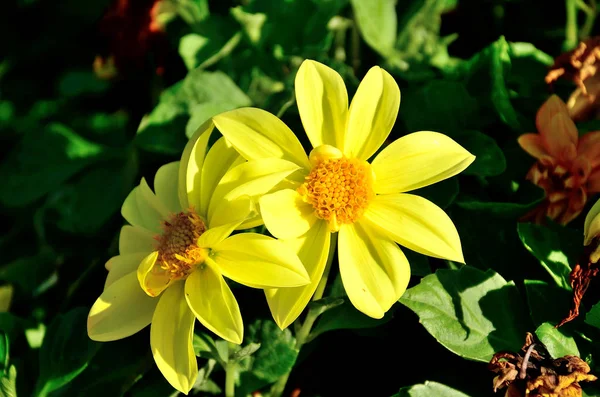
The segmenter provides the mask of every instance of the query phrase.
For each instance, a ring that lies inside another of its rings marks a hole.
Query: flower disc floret
[[[324,160],[314,167],[306,178],[304,183],[297,190],[305,202],[311,204],[314,208],[315,214],[318,218],[326,220],[329,224],[331,230],[337,231],[342,224],[351,224],[361,217],[374,195],[372,174],[368,163],[356,159],[338,158]]]
[[[206,230],[206,226],[202,219],[192,210],[188,210],[171,215],[168,220],[163,222],[163,233],[156,237],[158,244],[158,262],[161,268],[167,272],[172,280],[176,280],[186,278],[195,268],[199,264],[203,262],[206,256],[205,250],[197,245],[197,240]]]

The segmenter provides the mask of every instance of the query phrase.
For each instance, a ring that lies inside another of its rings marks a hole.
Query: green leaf
[[[179,156],[186,142],[186,137],[185,133],[196,129],[211,117],[223,111],[251,105],[251,101],[246,95],[227,75],[220,71],[210,72],[199,69],[190,72],[183,80],[170,87],[161,94],[159,103],[152,112],[143,119],[138,129],[136,143],[146,151],[175,155]],[[196,125],[186,126],[192,116]],[[193,117],[194,113],[200,113],[200,116]]]
[[[252,355],[261,347],[261,343],[249,343],[249,344],[235,351],[229,358],[230,361],[241,361],[241,360],[251,356]]]
[[[210,41],[205,37],[195,33],[191,33],[184,36],[180,39],[179,48],[179,53],[185,64],[188,70],[193,70],[202,63],[205,59],[199,59],[198,54]]]
[[[587,313],[585,317],[585,323],[586,323],[592,326],[600,329],[600,303],[596,303]]]
[[[571,337],[564,334],[563,328],[557,329],[550,323],[546,322],[538,327],[535,332],[537,336],[546,347],[551,356],[555,359],[568,355],[580,356],[580,353],[577,347],[575,340]]]
[[[572,299],[572,293],[567,290],[540,280],[524,280],[524,283],[531,317],[535,325],[538,326],[545,322],[550,322],[556,324],[560,322],[569,312]]]
[[[37,130],[27,132],[20,143],[0,165],[0,178],[3,182],[0,191],[0,203],[10,207],[22,207],[30,204],[56,188],[56,187],[91,163],[101,158],[108,151],[105,147],[82,138],[65,126],[60,124],[51,124],[41,131]]]
[[[351,0],[354,14],[360,33],[367,44],[372,48],[385,57],[389,56],[393,53],[397,34],[397,17],[395,8],[396,0],[371,0],[367,2],[360,0]]]
[[[14,365],[9,368],[8,375],[4,375],[0,377],[0,395],[4,397],[17,397],[16,378],[17,373]]]
[[[224,369],[228,360],[228,355],[226,350],[220,349],[212,338],[212,337],[205,333],[201,332],[199,333],[194,333],[193,340],[193,346],[195,354],[199,357],[209,359],[213,359],[219,363]]]
[[[316,324],[311,331],[310,338],[313,339],[322,333],[339,329],[355,329],[372,328],[389,322],[393,317],[393,310],[388,311],[382,319],[374,319],[362,313],[355,308],[347,299],[343,304],[329,310],[322,314],[318,319]]]
[[[404,122],[408,131],[439,131],[453,137],[452,132],[461,130],[465,128],[478,128],[481,117],[478,113],[479,107],[477,102],[467,90],[464,84],[460,82],[447,80],[431,80],[417,89],[408,88],[402,91],[403,98],[398,117]]]
[[[8,335],[6,332],[0,331],[0,373],[5,373],[9,368],[9,356],[10,358],[9,350],[10,348]]]
[[[54,318],[47,331],[40,352],[40,374],[36,385],[37,395],[43,396],[65,385],[70,382],[86,369],[90,361],[99,349],[100,344],[89,339],[86,329],[87,317],[89,309],[85,308],[76,308],[63,315],[59,314]]]
[[[291,370],[296,360],[298,352],[295,347],[296,340],[288,329],[281,331],[273,321],[266,321],[258,320],[249,326],[246,339],[250,343],[260,344],[260,348],[252,357],[252,373],[259,378],[269,383],[274,381]]]
[[[494,139],[478,131],[472,130],[459,132],[451,135],[452,137],[467,150],[476,156],[475,161],[462,173],[466,175],[475,175],[484,177],[498,175],[504,172],[506,168],[506,158]]]
[[[253,14],[244,12],[241,6],[230,8],[231,15],[242,25],[242,26],[247,36],[252,43],[258,43],[261,39],[262,29],[267,18],[265,14],[261,13],[257,13]]]
[[[570,290],[570,285],[569,276],[572,268],[577,262],[577,258],[581,250],[582,238],[582,234],[576,230],[555,224],[549,226],[545,226],[528,223],[519,223],[517,229],[521,240],[526,249],[534,255],[548,272],[558,286]]]
[[[25,292],[34,295],[36,295],[40,286],[51,276],[56,269],[57,254],[51,249],[43,249],[38,254],[31,256],[23,256],[0,267],[0,280],[6,281],[16,285]]]
[[[484,272],[469,266],[464,266],[459,270],[442,269],[422,279],[420,284],[407,290],[400,302],[416,313],[426,330],[449,350],[460,356],[474,360],[488,362],[496,351],[503,350],[517,351],[521,346],[529,322],[517,289],[513,282],[507,282],[498,274],[491,270]]]
[[[96,95],[105,92],[109,87],[109,83],[105,80],[101,80],[94,74],[91,69],[88,71],[73,71],[65,74],[60,81],[59,86],[59,91],[62,96],[70,97],[74,97],[82,95]]]
[[[468,397],[468,395],[449,387],[439,383],[430,381],[426,381],[425,383],[401,388],[399,392],[391,397],[463,397]]]
[[[453,203],[459,192],[458,178],[454,177],[416,190],[411,192],[411,194],[415,194],[423,197],[431,201],[443,209],[447,208]]]

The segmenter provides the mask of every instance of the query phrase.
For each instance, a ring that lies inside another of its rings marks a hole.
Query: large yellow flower
[[[300,143],[290,129],[274,115],[256,108],[244,108],[224,113],[213,118],[215,125],[240,154],[249,160],[262,161],[278,158],[295,162],[301,169],[288,177],[296,184],[261,197],[260,208],[266,227],[274,236],[284,240],[296,249],[310,275],[311,283],[302,287],[265,290],[272,315],[280,327],[285,328],[298,317],[314,293],[324,271],[332,233],[338,232],[338,261],[343,284],[350,300],[358,310],[374,318],[381,318],[406,290],[410,275],[409,263],[396,243],[423,254],[460,262],[464,262],[459,236],[455,227],[444,211],[426,199],[406,192],[432,184],[458,174],[474,160],[474,156],[446,135],[429,131],[410,134],[391,143],[376,156],[371,163],[366,162],[386,140],[396,120],[400,102],[400,91],[394,79],[378,66],[370,69],[360,85],[349,108],[346,88],[340,75],[325,65],[308,60],[301,65],[295,80],[296,97],[303,126],[314,149],[308,158]]]
[[[168,381],[178,390],[187,394],[194,383],[198,373],[192,342],[195,318],[223,339],[239,344],[243,337],[243,323],[238,304],[223,276],[255,288],[302,286],[310,282],[307,273],[298,257],[284,244],[270,237],[253,233],[230,234],[235,230],[254,226],[262,222],[252,203],[256,197],[266,192],[299,167],[288,161],[277,159],[270,163],[245,162],[222,137],[206,154],[209,137],[213,128],[211,123],[203,127],[186,147],[181,162],[170,163],[160,168],[154,178],[154,194],[144,179],[128,196],[122,207],[122,215],[131,224],[122,227],[119,243],[119,255],[110,259],[105,266],[109,270],[104,291],[89,311],[88,334],[92,340],[109,341],[124,338],[137,332],[151,323],[150,342],[156,364]]]

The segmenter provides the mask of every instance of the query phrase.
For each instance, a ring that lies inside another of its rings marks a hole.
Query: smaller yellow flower
[[[298,317],[315,292],[324,272],[333,233],[338,233],[338,259],[341,278],[350,300],[358,310],[374,318],[381,318],[406,290],[410,276],[409,262],[396,243],[425,255],[464,262],[458,233],[451,220],[442,209],[425,199],[407,192],[435,183],[458,174],[474,161],[475,157],[450,138],[437,132],[425,131],[410,134],[391,143],[368,163],[387,138],[395,122],[400,102],[400,91],[392,76],[379,67],[372,67],[365,76],[349,106],[347,91],[341,76],[329,67],[307,59],[299,68],[295,82],[295,91],[301,120],[313,148],[308,157],[294,133],[277,117],[261,109],[241,108],[213,117],[214,124],[243,157],[251,161],[269,161],[275,158],[288,160],[298,165],[299,170],[288,177],[289,187],[270,192],[260,199],[260,209],[265,225],[272,235],[283,240],[297,251],[311,278],[310,285],[293,288],[267,289],[265,293],[274,319],[284,329]]]
[[[192,341],[195,318],[211,331],[226,340],[239,344],[243,338],[243,322],[238,304],[224,277],[254,288],[295,287],[308,284],[309,277],[300,260],[285,244],[267,236],[253,233],[230,234],[235,230],[252,227],[262,222],[254,206],[256,198],[270,190],[284,178],[299,167],[283,159],[260,165],[243,160],[223,138],[219,139],[207,153],[208,141],[212,131],[212,124],[207,124],[189,141],[181,161],[164,165],[156,173],[153,192],[144,179],[128,196],[122,207],[122,215],[131,225],[122,227],[119,243],[119,254],[105,264],[109,271],[104,291],[91,308],[88,320],[88,334],[92,340],[109,341],[125,338],[151,324],[150,341],[156,365],[174,388],[187,394],[195,382],[198,372]]]

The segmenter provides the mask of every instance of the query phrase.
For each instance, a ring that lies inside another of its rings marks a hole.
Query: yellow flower
[[[267,236],[251,233],[230,234],[235,230],[252,227],[261,222],[253,203],[257,195],[262,195],[299,167],[280,158],[270,163],[245,162],[223,138],[219,139],[207,153],[208,141],[213,128],[212,123],[204,126],[189,142],[181,161],[164,165],[156,173],[153,192],[144,179],[128,196],[122,207],[122,215],[131,224],[122,227],[119,243],[119,255],[110,259],[105,266],[109,270],[104,291],[90,310],[88,321],[88,334],[92,340],[111,341],[127,337],[151,324],[150,337],[151,348],[157,366],[174,388],[187,394],[194,383],[198,373],[192,342],[195,317],[211,331],[226,340],[239,344],[243,338],[243,323],[238,304],[223,276],[254,288],[293,287],[308,284],[309,277],[300,260],[285,244]]]
[[[285,328],[298,317],[314,293],[323,274],[333,231],[338,233],[338,260],[343,284],[350,300],[358,310],[374,318],[381,318],[406,290],[410,275],[409,263],[396,243],[423,254],[460,262],[464,262],[459,236],[455,227],[444,211],[426,199],[405,192],[427,186],[458,174],[474,160],[474,156],[446,135],[429,131],[410,134],[391,143],[376,156],[371,163],[366,162],[386,140],[396,120],[400,101],[400,90],[393,78],[379,67],[373,67],[363,79],[349,108],[346,88],[340,75],[328,67],[315,61],[307,60],[300,67],[295,80],[296,97],[303,126],[314,149],[308,158],[299,141],[288,127],[274,115],[256,108],[244,108],[221,114],[213,118],[214,124],[243,157],[251,161],[279,158],[295,162],[301,169],[288,178],[297,184],[263,196],[260,200],[260,208],[266,227],[276,237],[284,240],[296,249],[310,275],[311,283],[304,287],[265,290],[272,314],[280,327]]]

